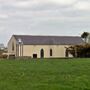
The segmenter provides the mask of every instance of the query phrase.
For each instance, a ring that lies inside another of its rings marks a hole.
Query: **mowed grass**
[[[34,59],[30,60],[0,60],[0,90],[90,90],[90,59],[35,59],[37,60]]]

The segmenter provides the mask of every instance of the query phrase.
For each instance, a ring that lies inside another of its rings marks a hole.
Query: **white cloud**
[[[90,10],[90,2],[86,1],[81,1],[77,2],[74,6],[74,9],[81,10],[85,10],[83,11]]]
[[[47,0],[53,3],[54,3],[62,5],[70,5],[76,2],[78,0]]]
[[[78,35],[78,33],[84,30],[90,31],[90,3],[89,5],[90,1],[88,0],[0,0],[0,27],[3,27],[1,28],[0,29],[0,35],[1,37],[0,42],[3,41],[8,41],[9,38],[6,38],[13,34],[48,34],[65,35]]]
[[[15,2],[15,0],[14,1],[14,3],[11,5],[21,8],[26,8],[24,7],[28,8],[26,7],[32,7],[33,5],[36,6],[34,5],[45,4],[52,4],[65,5],[69,5],[73,4],[78,0],[29,0],[17,1]]]
[[[0,17],[1,19],[5,19],[9,17],[7,14],[0,14]]]
[[[27,1],[18,1],[15,3],[13,3],[14,6],[19,7],[24,7],[22,8],[28,7],[32,7],[32,5],[34,5],[38,3],[37,1],[33,0],[34,1],[28,0],[30,1],[25,0]]]

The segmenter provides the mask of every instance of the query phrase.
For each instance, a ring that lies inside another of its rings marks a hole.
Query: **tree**
[[[90,44],[87,44],[83,45],[77,45],[69,47],[69,53],[73,55],[73,57],[90,57]]]
[[[86,42],[87,38],[87,36],[90,34],[88,32],[84,32],[81,36],[84,40],[86,44],[87,40]]]

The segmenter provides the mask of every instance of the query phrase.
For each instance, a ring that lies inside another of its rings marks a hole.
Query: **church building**
[[[41,36],[25,35],[12,35],[12,36],[8,43],[8,51],[9,55],[15,55],[15,57],[25,57],[23,56],[34,58],[56,58],[69,57],[73,57],[72,55],[68,54],[67,55],[67,51],[66,53],[68,47],[75,45],[78,45],[83,44],[83,41],[81,37],[75,36]]]

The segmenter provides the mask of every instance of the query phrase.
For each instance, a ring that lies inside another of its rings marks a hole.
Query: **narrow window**
[[[14,41],[12,44],[12,51],[14,51]]]
[[[52,49],[50,49],[50,56],[52,56]]]
[[[41,49],[40,54],[41,58],[44,58],[44,51],[45,50]]]

